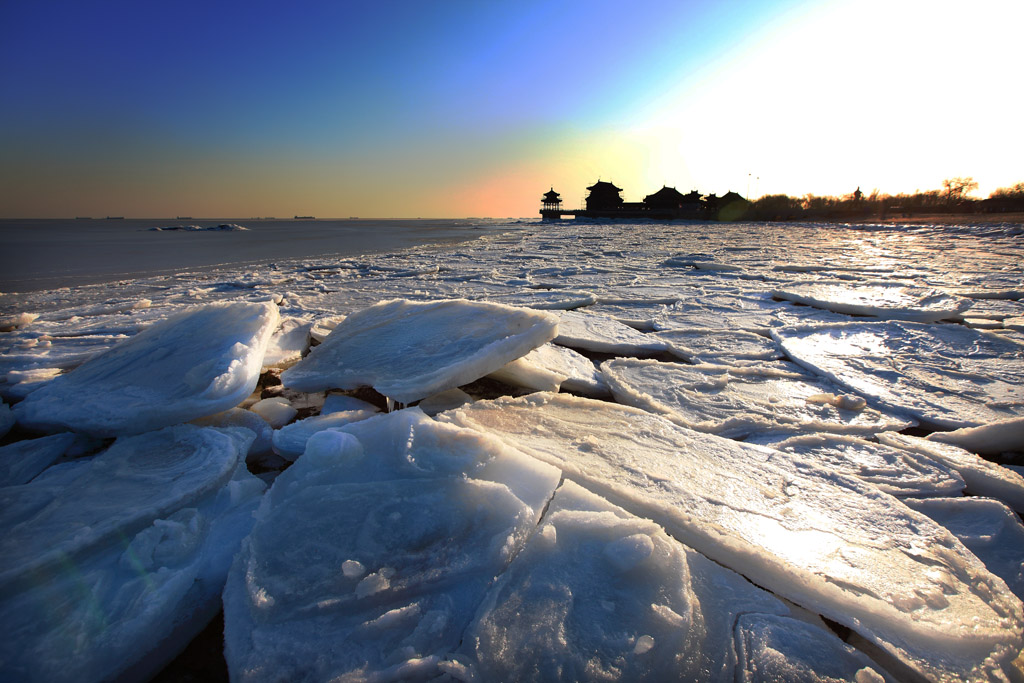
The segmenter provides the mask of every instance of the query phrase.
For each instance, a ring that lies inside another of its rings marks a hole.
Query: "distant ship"
[[[107,216],[106,219],[109,220],[123,220],[125,216]]]
[[[192,220],[192,217],[190,216],[177,216],[176,219],[179,220]]]
[[[295,215],[294,218],[296,220],[315,220],[315,216],[303,216]]]

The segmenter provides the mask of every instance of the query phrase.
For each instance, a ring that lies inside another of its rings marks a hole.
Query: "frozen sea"
[[[126,220],[0,221],[0,554],[0,678],[7,680],[148,680],[222,612],[225,643],[206,630],[201,641],[222,648],[232,680],[850,680],[1024,680],[1024,477],[1024,225],[891,225],[428,221]]]

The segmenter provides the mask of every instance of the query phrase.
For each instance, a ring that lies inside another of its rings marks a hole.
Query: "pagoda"
[[[545,193],[542,199],[542,210],[556,211],[560,210],[562,201],[559,193],[552,189]]]

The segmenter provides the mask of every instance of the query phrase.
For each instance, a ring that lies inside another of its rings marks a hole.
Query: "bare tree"
[[[965,199],[966,195],[978,188],[978,183],[971,177],[955,177],[943,180],[943,186],[947,204],[951,205],[959,202]]]

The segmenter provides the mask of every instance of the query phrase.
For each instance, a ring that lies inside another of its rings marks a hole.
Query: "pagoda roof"
[[[677,201],[685,197],[679,191],[674,188],[663,186],[664,187],[652,194],[645,197],[644,201],[647,202],[652,200],[673,201]]]
[[[546,201],[553,201],[558,199],[561,194],[557,192],[552,189],[545,193],[543,196]]]
[[[613,183],[599,180],[594,185],[587,187],[587,190],[594,191],[610,191],[621,192],[622,188],[616,187]]]

